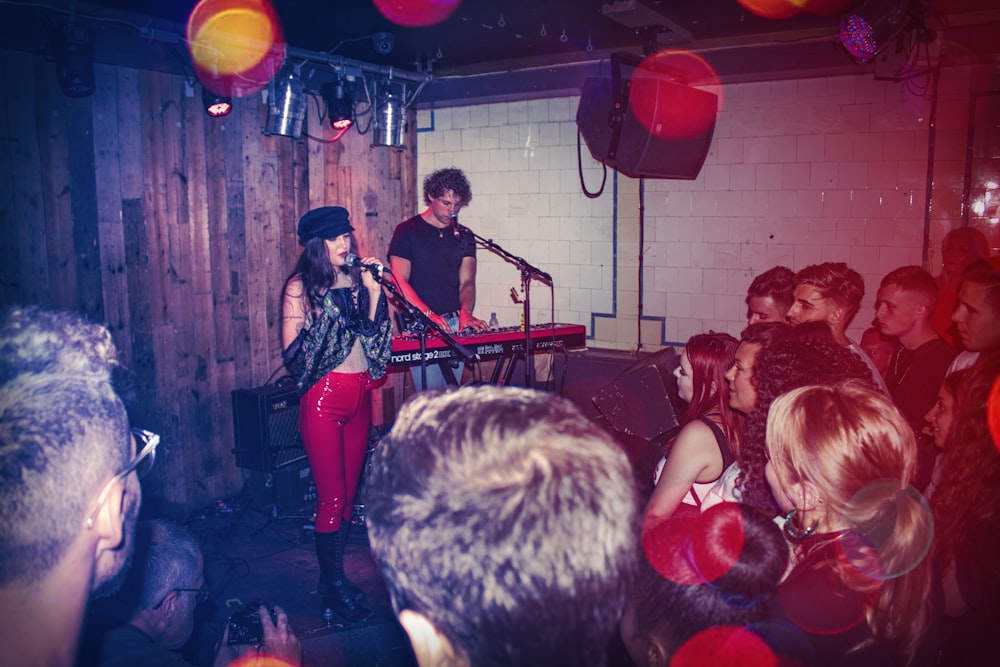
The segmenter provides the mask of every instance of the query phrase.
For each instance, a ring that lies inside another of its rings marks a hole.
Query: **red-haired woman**
[[[728,334],[711,332],[692,336],[683,350],[678,368],[674,371],[680,398],[688,403],[683,427],[671,444],[668,452],[656,469],[655,487],[646,507],[643,530],[648,530],[671,516],[683,502],[698,508],[708,491],[732,462],[742,428],[743,418],[729,407],[729,388],[724,376],[733,363],[738,341]]]

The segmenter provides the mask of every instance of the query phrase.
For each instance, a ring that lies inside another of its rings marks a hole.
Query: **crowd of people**
[[[421,382],[371,456],[366,499],[367,534],[398,618],[420,666],[758,664],[941,666],[993,664],[992,638],[1000,626],[1000,452],[996,429],[1000,390],[1000,260],[985,257],[974,233],[946,236],[946,265],[937,279],[917,266],[899,267],[883,277],[861,346],[846,335],[866,292],[862,276],[842,262],[770,269],[753,280],[747,292],[747,325],[738,338],[719,332],[696,333],[686,342],[674,373],[683,421],[664,449],[647,493],[615,435],[566,398],[533,389],[475,385],[446,389],[448,370]],[[33,307],[7,307],[0,314],[0,537],[0,641],[6,665],[73,665],[87,649],[95,665],[186,665],[176,649],[187,641],[206,585],[201,547],[185,527],[162,519],[138,521],[141,477],[154,462],[159,436],[130,425],[127,407],[115,387],[116,353],[108,330],[74,315]],[[486,327],[475,315],[475,242],[455,218],[473,194],[460,169],[432,173],[424,183],[425,212],[400,224],[389,249],[390,267],[360,252],[348,210],[335,205],[312,209],[297,224],[303,251],[282,292],[282,356],[300,394],[299,427],[317,491],[315,545],[322,612],[349,627],[373,616],[365,593],[344,574],[344,549],[371,434],[370,390],[385,376],[393,337],[385,280],[434,324],[451,331]],[[281,607],[260,607],[261,637],[252,645],[231,645],[223,634],[213,663],[302,665],[302,646]],[[82,630],[90,601],[120,588],[130,605],[97,645],[82,647]]]

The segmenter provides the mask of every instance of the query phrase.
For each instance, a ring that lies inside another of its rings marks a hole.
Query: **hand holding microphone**
[[[360,259],[354,252],[349,252],[345,257],[345,265],[352,267],[358,267],[371,273],[377,277],[380,272],[392,273],[388,268],[377,262],[376,258],[366,258],[368,261]]]

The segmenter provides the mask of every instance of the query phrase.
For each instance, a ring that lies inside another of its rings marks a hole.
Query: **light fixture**
[[[307,99],[304,83],[294,67],[284,66],[268,85],[267,118],[263,132],[266,136],[276,134],[301,139],[307,107]]]
[[[321,94],[326,103],[330,124],[335,133],[331,140],[335,141],[340,139],[353,124],[354,120],[353,104],[347,92],[345,82],[341,77],[334,82],[325,83],[321,88]]]
[[[202,85],[202,99],[205,110],[208,116],[215,118],[228,115],[232,109],[232,103],[231,98],[214,92]]]
[[[375,113],[373,121],[374,127],[372,145],[381,146],[390,146],[402,149],[405,145],[405,110],[404,106],[405,94],[405,84],[388,80],[375,84]]]
[[[862,64],[868,62],[881,52],[905,29],[912,24],[911,4],[919,7],[919,2],[908,0],[863,0],[859,8],[841,18],[838,36],[838,40],[849,54]]]
[[[55,30],[53,34],[53,42],[57,79],[63,93],[69,97],[84,97],[92,95],[96,89],[94,69],[94,31],[86,26],[70,25]]]

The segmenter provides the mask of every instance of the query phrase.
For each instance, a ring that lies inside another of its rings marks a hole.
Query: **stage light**
[[[202,89],[202,100],[206,113],[211,117],[221,117],[229,114],[232,109],[232,105],[231,98],[216,93],[203,86]]]
[[[267,120],[263,132],[266,136],[276,134],[301,139],[307,107],[307,99],[304,83],[294,68],[286,66],[273,78],[268,87]]]
[[[335,133],[331,140],[339,140],[353,124],[354,119],[353,104],[346,90],[346,84],[343,79],[339,79],[335,82],[328,82],[321,87],[321,94],[326,103],[330,124]]]
[[[858,9],[841,17],[838,39],[848,53],[861,63],[868,62],[887,47],[907,26],[910,15],[911,0],[865,0]]]
[[[387,80],[375,86],[375,113],[373,122],[374,128],[372,145],[381,146],[390,146],[402,149],[405,145],[405,110],[404,106],[405,94],[405,85],[400,83]]]
[[[69,97],[84,97],[92,95],[96,89],[93,58],[94,54],[94,31],[86,27],[70,25],[55,30],[53,34],[53,46],[57,78],[62,92]]]

